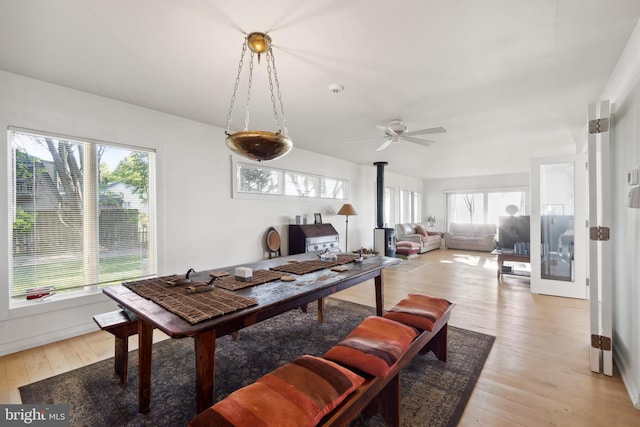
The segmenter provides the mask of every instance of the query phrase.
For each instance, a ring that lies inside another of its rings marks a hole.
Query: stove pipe
[[[374,164],[377,168],[376,201],[377,212],[376,221],[377,228],[384,228],[384,168],[389,162],[375,162]]]

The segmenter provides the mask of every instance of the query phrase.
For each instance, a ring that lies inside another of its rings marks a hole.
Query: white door
[[[610,135],[610,108],[608,100],[597,104],[590,104],[588,108],[589,132],[588,140],[589,188],[589,218],[590,232],[589,249],[590,321],[591,337],[590,360],[591,370],[613,376],[612,339],[612,246],[609,226],[612,221]]]
[[[582,154],[545,158],[536,158],[531,160],[531,293],[586,299],[587,295],[586,274],[586,214],[587,210],[586,187],[586,156]]]

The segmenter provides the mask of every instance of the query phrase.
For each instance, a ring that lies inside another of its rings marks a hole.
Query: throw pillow
[[[416,224],[416,230],[417,234],[420,234],[425,237],[427,236],[427,232],[426,231],[422,225],[418,224],[417,226]]]

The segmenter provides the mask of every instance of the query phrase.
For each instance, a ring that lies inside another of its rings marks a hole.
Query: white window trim
[[[238,181],[238,169],[239,165],[253,166],[251,163],[239,160],[231,156],[231,172],[232,198],[237,199],[260,199],[264,200],[266,198],[270,200],[303,200],[316,201],[321,200],[344,201],[349,200],[349,180],[344,178],[314,174],[311,173],[273,167],[261,164],[256,166],[262,168],[277,171],[282,174],[287,173],[291,173],[314,177],[316,178],[318,183],[317,190],[319,193],[320,189],[319,180],[323,178],[341,181],[344,183],[344,198],[332,198],[317,196],[300,196],[280,194],[242,192],[238,191],[239,182]],[[279,191],[284,192],[283,188]]]
[[[100,285],[86,285],[76,291],[68,291],[60,294],[55,293],[45,298],[39,299],[19,301],[12,301],[10,295],[13,281],[10,255],[13,251],[11,233],[8,233],[7,246],[7,277],[6,286],[7,304],[4,308],[8,314],[7,318],[17,318],[42,313],[55,311],[66,308],[77,306],[79,300],[88,303],[104,301],[106,297],[102,294]],[[116,148],[146,152],[155,158],[156,150],[145,147],[100,140],[87,137],[81,137],[15,126],[8,126],[5,134],[16,132],[37,135],[44,135],[59,139],[81,143],[88,143],[92,146],[99,145],[104,145]],[[156,203],[154,198],[154,202],[148,204],[149,214],[149,245],[154,245],[155,248],[149,258],[149,262],[151,271],[157,271],[157,232]],[[156,168],[155,161],[149,161],[149,194],[156,194]],[[16,189],[8,188],[6,213],[12,208],[8,205],[14,199]],[[13,174],[15,166],[7,171],[7,178],[9,184],[13,181]],[[12,158],[12,150],[7,137],[6,142],[7,157]],[[93,207],[85,208],[85,213],[95,211]],[[11,223],[13,218],[9,215],[7,222]],[[9,228],[13,224],[8,224]]]
[[[517,186],[515,187],[504,187],[473,189],[467,189],[445,190],[443,192],[445,196],[445,229],[448,229],[449,223],[449,195],[454,194],[483,194],[484,205],[483,208],[483,217],[486,222],[488,213],[488,206],[487,201],[488,197],[488,193],[505,192],[514,192],[521,191],[525,193],[525,198],[530,202],[527,206],[527,212],[521,212],[520,215],[529,215],[531,210],[530,187],[522,186]]]

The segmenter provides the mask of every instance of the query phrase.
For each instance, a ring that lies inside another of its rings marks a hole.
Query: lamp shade
[[[344,204],[337,213],[337,215],[352,216],[357,214],[356,210],[354,208],[351,204]]]
[[[505,211],[509,216],[513,216],[517,214],[519,210],[518,206],[513,204],[510,204],[505,207]]]

